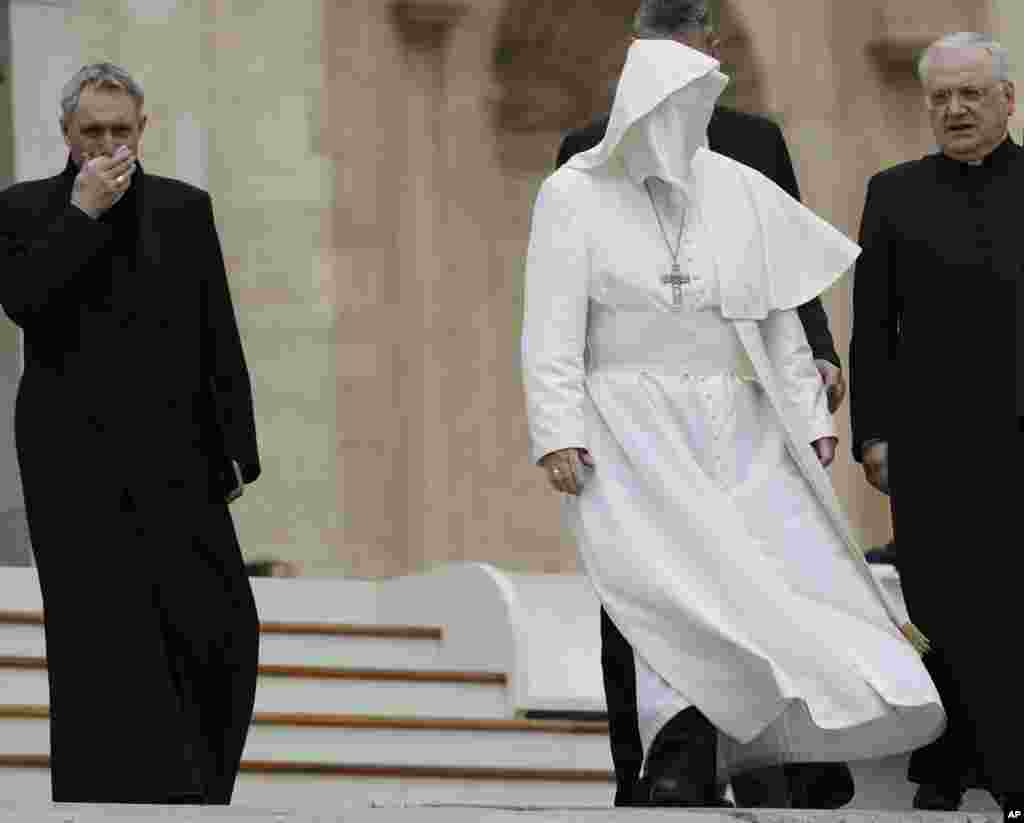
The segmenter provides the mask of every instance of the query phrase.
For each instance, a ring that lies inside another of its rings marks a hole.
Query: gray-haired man
[[[30,532],[44,603],[50,702],[51,780],[55,802],[229,803],[253,707],[259,623],[227,503],[260,474],[249,380],[208,194],[187,184],[144,173],[137,159],[146,122],[142,89],[124,70],[106,63],[84,67],[69,81],[62,99],[61,125],[70,154],[65,170],[52,178],[14,185],[0,194],[0,305],[24,331],[25,365],[16,405],[16,439]]]
[[[924,102],[940,152],[882,171],[870,180],[859,237],[863,252],[855,267],[853,332],[850,349],[853,450],[872,486],[891,494],[902,588],[911,617],[934,644],[925,660],[948,714],[947,732],[911,757],[909,779],[920,784],[914,807],[935,810],[957,810],[967,787],[988,788],[1017,820],[1023,812],[1024,772],[1019,751],[1022,734],[1020,692],[1011,655],[1019,620],[1020,491],[1022,388],[1021,324],[1024,320],[1024,244],[1021,239],[1020,200],[1024,185],[1024,150],[1011,139],[1008,126],[1016,104],[1007,50],[986,35],[964,32],[941,38],[924,53],[919,66]],[[983,560],[965,561],[958,547],[975,544],[982,529],[988,536]],[[941,402],[921,403],[937,385],[943,387]],[[950,452],[942,446],[953,433],[964,435]]]

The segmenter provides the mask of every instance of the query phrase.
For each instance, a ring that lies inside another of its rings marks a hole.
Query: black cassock
[[[1019,394],[1023,361],[1020,350],[1021,279],[1024,274],[1024,230],[1020,210],[1024,181],[1024,151],[1008,139],[978,167],[937,154],[889,169],[870,180],[860,237],[863,252],[856,265],[850,365],[854,457],[859,461],[865,439],[888,440],[894,528],[904,594],[911,618],[931,639],[936,650],[925,658],[945,704],[950,723],[944,737],[912,756],[909,778],[919,783],[964,783],[1001,792],[1024,791],[1022,693],[1018,677],[1021,622],[1015,603],[1023,596],[1020,587],[1022,457]]]
[[[229,802],[253,708],[259,621],[225,496],[232,458],[248,483],[260,474],[250,385],[208,194],[182,182],[136,172],[127,194],[96,222],[68,202],[77,168],[70,161],[62,175],[12,186],[0,195],[0,305],[24,331],[24,366],[15,412],[16,441],[30,532],[44,603],[50,698],[51,777],[55,802]]]

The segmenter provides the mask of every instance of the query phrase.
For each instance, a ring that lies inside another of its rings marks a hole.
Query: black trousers
[[[608,714],[611,751],[616,778],[615,806],[643,805],[643,799],[636,795],[643,759],[643,749],[639,728],[635,661],[633,649],[602,607],[601,612],[601,661]],[[786,784],[793,792],[793,806],[808,808],[835,808],[848,802],[853,790],[852,777],[846,764],[820,764],[812,763],[763,768],[749,775],[737,775],[731,783],[738,805],[744,806],[777,805],[780,784]],[[772,796],[763,798],[759,797],[761,791],[770,791]]]
[[[937,688],[947,715],[947,728],[937,740],[913,752],[908,765],[908,780],[920,784],[931,784],[953,789],[988,788],[982,760],[968,703],[965,699],[954,667],[942,650],[934,647],[922,660]]]

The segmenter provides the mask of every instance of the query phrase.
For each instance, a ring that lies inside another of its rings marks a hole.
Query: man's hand
[[[815,451],[823,467],[827,467],[834,461],[836,446],[838,441],[837,437],[831,436],[818,439],[811,444]]]
[[[888,469],[888,444],[884,440],[871,445],[863,451],[862,461],[867,481],[874,487],[886,495],[890,493]]]
[[[586,449],[576,448],[568,448],[548,453],[541,460],[541,465],[547,473],[550,485],[557,491],[573,495],[578,495],[582,489],[582,485],[578,480],[581,469],[580,462],[592,468],[595,464],[592,457]]]
[[[127,147],[122,147],[111,158],[101,155],[91,158],[83,156],[83,164],[74,182],[71,199],[73,204],[94,215],[98,215],[108,210],[128,188],[135,169],[136,158]]]
[[[827,389],[828,407],[830,413],[834,414],[842,404],[846,393],[846,384],[842,370],[829,361],[822,359],[815,359],[815,364]]]

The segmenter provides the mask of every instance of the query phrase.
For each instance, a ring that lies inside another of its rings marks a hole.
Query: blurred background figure
[[[885,545],[872,548],[865,553],[865,557],[868,562],[874,564],[886,564],[896,566],[897,560],[895,541],[891,541]]]
[[[270,577],[291,578],[301,576],[301,564],[295,562],[276,559],[261,559],[246,562],[245,567],[248,577]]]

